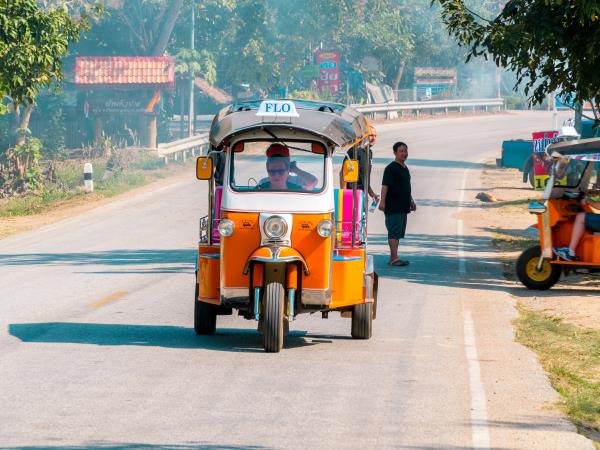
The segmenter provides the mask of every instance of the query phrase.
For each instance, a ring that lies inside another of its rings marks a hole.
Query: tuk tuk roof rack
[[[330,102],[289,99],[285,101],[292,101],[299,113],[299,117],[261,117],[256,115],[262,101],[250,101],[236,102],[220,110],[213,120],[210,128],[209,137],[210,144],[215,148],[219,147],[227,140],[240,133],[254,129],[268,128],[271,130],[276,129],[301,130],[323,138],[339,147],[348,148],[360,143],[368,138],[368,123],[363,114],[346,105]]]
[[[555,156],[559,155],[564,157],[579,155],[600,153],[600,138],[590,138],[588,139],[582,139],[560,142],[552,144],[547,147],[546,152],[549,156]]]

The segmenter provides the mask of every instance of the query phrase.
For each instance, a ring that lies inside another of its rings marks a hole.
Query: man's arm
[[[414,212],[415,211],[417,210],[417,206],[414,200],[411,195],[410,202],[410,210]]]
[[[386,210],[385,209],[386,193],[387,195],[388,186],[386,185],[382,185],[381,196],[381,200],[378,208],[382,211]]]
[[[600,210],[600,201],[593,200],[587,199],[589,198],[584,197],[581,202],[584,205],[588,205],[592,207],[593,209]]]
[[[318,181],[317,177],[303,170],[298,168],[296,162],[292,161],[290,168],[290,172],[294,173],[298,177],[302,183],[304,189],[313,189],[316,185]]]

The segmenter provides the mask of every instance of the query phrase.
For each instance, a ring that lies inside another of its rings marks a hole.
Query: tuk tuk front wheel
[[[528,289],[535,290],[545,290],[549,289],[559,280],[562,270],[561,266],[556,264],[551,264],[549,260],[544,260],[540,271],[538,265],[541,254],[541,250],[540,246],[534,246],[525,250],[519,257],[516,264],[516,271],[519,279]]]
[[[283,348],[284,328],[284,305],[285,293],[283,285],[278,282],[271,282],[266,285],[262,303],[263,325],[263,347],[266,352],[278,352]]]
[[[196,295],[194,301],[195,304],[194,309],[194,330],[197,335],[211,335],[215,333],[216,329],[216,323],[217,309],[215,305],[209,304],[198,300],[198,286],[196,286]]]
[[[372,335],[373,307],[373,303],[366,303],[355,305],[353,310],[352,317],[351,334],[353,339],[370,339]]]

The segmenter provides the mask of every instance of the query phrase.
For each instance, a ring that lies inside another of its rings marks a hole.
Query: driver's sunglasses
[[[267,171],[269,175],[280,176],[281,176],[288,172],[287,171],[286,169],[268,169]]]

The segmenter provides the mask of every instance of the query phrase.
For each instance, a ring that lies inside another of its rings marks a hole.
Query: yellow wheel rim
[[[538,282],[542,282],[547,280],[551,276],[552,270],[551,264],[545,259],[540,270],[537,269],[539,258],[536,257],[529,260],[526,265],[526,273],[529,278],[533,281]]]

